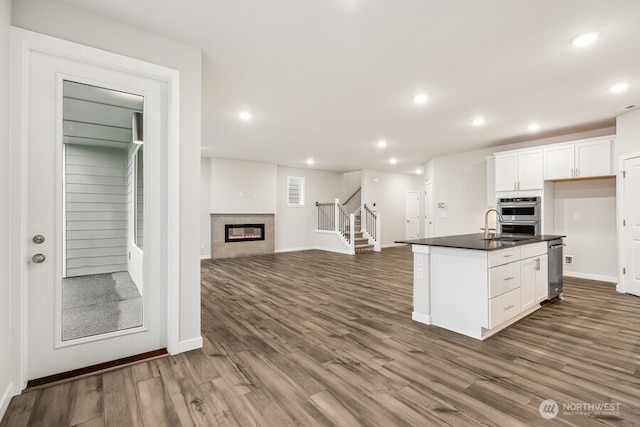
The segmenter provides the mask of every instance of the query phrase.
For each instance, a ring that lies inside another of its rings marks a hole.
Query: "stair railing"
[[[336,226],[335,203],[322,203],[316,202],[317,220],[317,230],[335,230]]]
[[[346,213],[339,201],[339,199],[335,199],[333,203],[322,203],[316,202],[317,218],[317,229],[325,231],[335,231],[344,241],[350,249],[353,254],[355,251],[355,215]]]
[[[363,235],[367,237],[374,242],[374,251],[381,251],[381,214],[374,212],[364,203],[363,208],[364,214],[361,219],[362,223],[361,228]]]
[[[360,208],[361,202],[361,188],[358,188],[342,205],[345,212],[349,213],[354,213]]]

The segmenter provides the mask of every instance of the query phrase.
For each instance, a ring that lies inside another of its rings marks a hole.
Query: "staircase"
[[[374,252],[374,245],[369,243],[369,239],[363,236],[363,232],[361,230],[361,215],[359,210],[355,217],[355,230],[354,237],[355,253]]]
[[[381,252],[380,239],[380,216],[365,205],[360,206],[360,199],[355,197],[360,195],[360,189],[348,200],[352,201],[351,205],[339,203],[339,199],[324,203],[316,202],[317,223],[316,234],[316,245],[317,249],[353,255],[366,252]]]

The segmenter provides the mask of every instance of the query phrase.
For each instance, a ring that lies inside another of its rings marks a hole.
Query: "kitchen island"
[[[412,319],[419,322],[444,328],[481,340],[494,334],[540,308],[540,303],[548,298],[548,279],[547,242],[565,237],[550,235],[485,239],[483,234],[472,234],[399,241],[411,245],[414,256],[414,304]]]

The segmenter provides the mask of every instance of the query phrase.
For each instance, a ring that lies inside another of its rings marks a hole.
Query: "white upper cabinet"
[[[537,190],[543,188],[543,159],[542,150],[522,150],[500,153],[495,153],[495,191]]]
[[[578,141],[572,143],[552,145],[544,149],[544,180],[556,180],[608,176],[613,174],[612,165],[612,147],[613,137],[607,137],[590,140]]]

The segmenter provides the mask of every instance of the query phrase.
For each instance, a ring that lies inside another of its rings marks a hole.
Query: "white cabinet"
[[[534,150],[520,150],[495,154],[495,191],[534,190],[543,189],[543,156],[541,148]]]
[[[489,299],[489,329],[493,328],[510,319],[520,313],[530,309],[541,302],[547,299],[548,287],[547,244],[543,242],[507,249],[489,252],[489,277],[488,281],[489,287],[488,293]]]
[[[521,308],[523,311],[547,299],[548,291],[547,243],[537,243],[537,244],[527,245],[522,247],[520,266],[520,270],[521,278],[520,282],[521,292]]]
[[[554,180],[584,178],[603,176],[608,176],[613,174],[612,165],[612,137],[593,139],[564,144],[555,144],[544,149],[544,180]]]
[[[445,246],[411,245],[414,255],[414,309],[411,319],[423,323],[438,326],[471,337],[482,340],[507,327],[540,307],[539,303],[547,297],[547,242],[536,242],[502,249],[485,251],[476,249]]]

